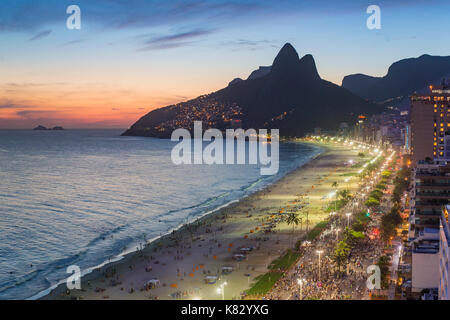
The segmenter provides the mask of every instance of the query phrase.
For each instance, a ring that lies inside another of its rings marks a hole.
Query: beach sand
[[[81,290],[68,291],[65,284],[59,286],[42,299],[197,299],[222,299],[222,295],[217,292],[219,285],[226,281],[224,299],[239,299],[244,291],[249,288],[254,278],[267,272],[269,264],[281,255],[306,233],[306,210],[309,217],[309,231],[315,225],[329,216],[325,209],[332,199],[327,197],[333,190],[331,184],[335,181],[339,183],[338,189],[347,188],[354,192],[357,188],[358,180],[355,176],[348,182],[343,181],[348,178],[348,173],[355,173],[357,169],[346,166],[345,162],[351,159],[358,161],[357,151],[348,146],[333,144],[321,144],[325,151],[305,165],[295,170],[268,187],[224,208],[210,214],[180,229],[149,244],[140,252],[134,252],[127,255],[121,260],[104,266],[83,277],[81,281]],[[292,237],[292,227],[283,222],[275,223],[280,211],[284,213],[294,210],[303,218],[302,226],[298,226]],[[239,252],[240,247],[255,247],[241,262],[233,260],[233,255]],[[152,279],[159,279],[159,284],[156,288],[144,290],[145,284]],[[205,284],[206,275],[221,277],[216,284]],[[226,275],[221,275],[223,266],[233,267],[233,273]],[[302,205],[306,206],[301,211],[294,207]],[[266,228],[272,228],[272,232],[265,232]]]

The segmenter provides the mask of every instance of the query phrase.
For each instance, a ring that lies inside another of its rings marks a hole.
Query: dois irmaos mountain
[[[253,73],[247,80],[235,79],[225,88],[210,94],[201,96],[192,100],[169,106],[152,111],[137,121],[124,135],[153,136],[151,137],[169,138],[173,130],[180,128],[192,129],[194,120],[203,120],[203,129],[214,128],[225,129],[238,125],[245,129],[250,128],[259,129],[263,128],[272,129],[280,129],[281,136],[300,136],[313,131],[316,126],[325,129],[337,129],[340,123],[345,122],[351,123],[355,121],[358,115],[378,113],[380,108],[357,96],[346,89],[325,80],[321,79],[317,71],[315,61],[311,55],[305,55],[300,59],[292,45],[288,43],[284,45],[276,57],[271,67],[263,67]]]

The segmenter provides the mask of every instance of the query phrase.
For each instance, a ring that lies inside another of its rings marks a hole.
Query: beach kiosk
[[[247,257],[243,254],[234,254],[233,257],[234,260],[237,261],[241,261],[245,259]]]
[[[205,281],[206,284],[211,284],[211,285],[216,283],[218,279],[218,277],[216,276],[206,276],[204,281]]]
[[[253,248],[249,247],[242,247],[244,248],[240,248],[240,252],[243,254],[247,254],[253,250]]]
[[[232,273],[233,271],[233,267],[228,266],[224,266],[223,268],[222,266],[222,275],[227,275]]]

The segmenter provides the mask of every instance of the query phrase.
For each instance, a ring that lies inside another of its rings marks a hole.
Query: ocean
[[[0,299],[21,299],[34,297],[67,277],[66,268],[71,265],[78,265],[84,273],[110,259],[119,259],[123,253],[135,250],[139,246],[207,213],[259,190],[309,161],[321,152],[321,148],[301,143],[280,143],[280,167],[277,175],[261,176],[259,165],[174,165],[171,160],[171,151],[176,143],[166,140],[138,137],[120,137],[122,130],[76,130],[56,131],[0,130]]]

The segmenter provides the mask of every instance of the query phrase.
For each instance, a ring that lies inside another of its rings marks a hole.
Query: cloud
[[[195,21],[198,25],[216,21],[221,22],[245,15],[267,6],[264,2],[255,0],[234,1],[218,0],[135,0],[77,0],[76,4],[80,7],[82,15],[82,23],[99,26],[104,29],[142,28],[160,26],[165,26]],[[35,31],[53,25],[65,29],[66,8],[74,2],[70,0],[47,0],[43,1],[29,0],[2,0],[0,14],[0,31]]]
[[[158,50],[176,48],[189,45],[193,43],[192,41],[186,41],[188,40],[192,40],[200,38],[204,36],[215,32],[215,30],[202,30],[193,30],[185,32],[180,32],[162,36],[152,37],[148,39],[142,43],[142,47],[137,50],[139,51]]]
[[[219,43],[219,46],[225,46],[230,47],[234,50],[232,51],[245,50],[251,50],[249,51],[262,50],[268,48],[266,47],[280,48],[280,41],[276,40],[267,40],[269,39],[259,40],[238,39],[236,40],[228,41]]]
[[[50,111],[41,110],[19,110],[21,111],[17,111],[16,114],[21,117],[28,118],[35,118],[32,116],[45,113],[47,113]]]
[[[31,38],[30,37],[29,41],[35,41],[46,37],[49,36],[52,31],[53,30],[45,30],[43,31],[42,31],[36,34]]]
[[[67,46],[76,44],[81,43],[87,40],[85,39],[77,39],[79,40],[75,40],[69,41],[63,44],[63,46]]]
[[[176,24],[204,25],[208,24],[217,27],[227,24],[236,24],[239,18],[247,19],[256,16],[263,19],[267,19],[272,15],[297,13],[307,16],[312,14],[329,15],[345,12],[362,12],[368,5],[367,0],[338,1],[338,5],[335,0],[312,1],[284,0],[271,1],[261,0],[129,0],[77,0],[76,4],[81,8],[82,18],[82,23],[99,26],[104,29],[143,28],[159,26],[168,26]],[[66,8],[70,5],[74,4],[74,0],[47,0],[43,1],[29,0],[1,0],[0,19],[0,32],[11,31],[37,31],[55,25],[55,28],[65,28]],[[400,0],[396,1],[384,0],[379,0],[377,4],[384,8],[410,7],[423,5],[430,6],[436,6],[442,4],[448,4],[448,0]]]
[[[16,104],[8,102],[0,104],[0,109],[30,109],[35,108],[35,106],[29,105]]]

